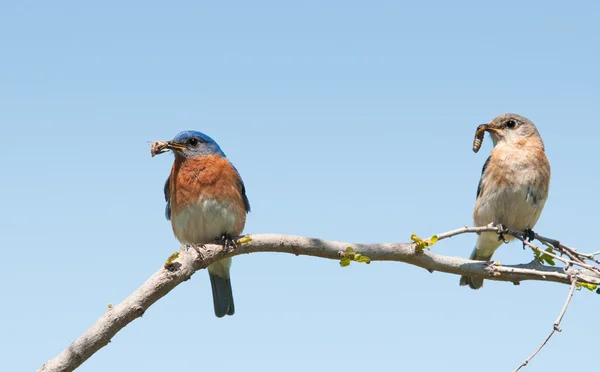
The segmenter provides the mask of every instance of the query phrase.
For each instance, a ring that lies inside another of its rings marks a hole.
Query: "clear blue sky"
[[[488,138],[479,154],[471,152],[475,126],[505,112],[515,112],[534,120],[544,138],[553,173],[549,200],[536,230],[587,251],[600,249],[592,237],[598,226],[597,154],[600,51],[597,2],[476,2],[292,1],[208,2],[105,1],[101,2],[3,2],[0,6],[0,137],[3,143],[0,230],[1,262],[0,357],[5,371],[31,371],[61,351],[106,311],[108,302],[117,304],[152,275],[179,246],[164,215],[163,183],[169,171],[172,156],[150,157],[148,140],[169,139],[185,128],[200,130],[215,138],[242,174],[253,209],[246,226],[247,233],[284,233],[355,242],[403,242],[413,233],[426,236],[470,224],[480,170],[492,146]],[[511,371],[538,346],[551,328],[569,289],[563,285],[526,282],[519,286],[488,281],[481,292],[459,287],[457,276],[425,271],[402,263],[377,263],[340,268],[337,262],[280,254],[255,254],[235,258],[232,274],[236,304],[236,316],[218,320],[213,314],[208,275],[202,271],[157,303],[79,369],[83,371],[247,370],[276,371],[338,370]],[[600,297],[590,292],[577,292],[563,323],[564,332],[556,335],[526,371],[590,369],[587,346],[596,344],[600,327],[595,319]],[[476,237],[461,236],[434,246],[435,253],[468,257]],[[495,258],[504,263],[527,263],[533,256],[515,243],[502,248]]]

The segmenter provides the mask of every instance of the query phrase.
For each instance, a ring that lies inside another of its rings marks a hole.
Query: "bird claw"
[[[498,230],[498,241],[501,241],[505,243],[509,243],[508,242],[505,237],[505,233],[506,235],[508,232],[508,228],[502,224],[500,224],[497,226]]]
[[[524,230],[523,243],[523,247],[524,251],[527,247],[526,241],[527,242],[531,243],[534,239],[535,241],[535,233],[532,229],[528,228]]]
[[[202,244],[198,246],[196,245],[191,245],[191,246],[196,252],[200,260],[203,260],[204,258],[204,254],[201,252],[199,247],[200,247],[204,249],[206,247]]]
[[[524,238],[527,239],[528,242],[533,242],[531,241],[535,240],[535,233],[532,229],[528,228],[524,230]]]
[[[236,241],[228,234],[224,234],[221,238],[221,243],[222,241],[223,248],[226,252],[230,252],[236,249],[237,247]]]

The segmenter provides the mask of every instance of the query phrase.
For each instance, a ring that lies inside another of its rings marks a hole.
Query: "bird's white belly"
[[[479,200],[480,203],[475,224],[481,226],[492,223],[497,224],[502,224],[510,228],[519,230],[532,229],[535,225],[540,216],[546,200],[541,200],[534,202],[528,195],[528,190],[526,186],[519,186],[510,188],[500,188],[491,190],[487,190],[489,194]]]
[[[183,208],[176,214],[172,216],[172,224],[175,235],[182,244],[206,244],[218,239],[225,233],[231,233],[234,229],[236,217],[229,207],[229,203],[220,201],[213,199],[206,199],[200,198],[196,204],[189,205]]]

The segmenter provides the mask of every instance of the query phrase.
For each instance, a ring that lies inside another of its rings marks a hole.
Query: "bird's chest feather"
[[[532,228],[538,220],[548,195],[550,175],[550,167],[542,149],[533,149],[526,151],[508,151],[499,147],[498,151],[492,153],[492,158],[482,176],[482,190],[477,200],[474,215],[476,225],[485,225],[491,223],[500,223],[515,229],[521,229]]]
[[[236,235],[241,233],[236,231],[236,226],[239,225],[238,218],[239,218],[228,203],[214,199],[206,199],[200,198],[197,203],[191,204],[179,209],[177,213],[173,213],[171,221],[174,233],[179,240],[183,243],[208,243],[217,239],[226,233]]]
[[[226,159],[219,157],[206,157],[207,159],[175,161],[170,177],[171,215],[172,226],[175,236],[183,243],[194,243],[198,244],[211,242],[225,234],[238,235],[242,232],[245,223],[246,215],[241,194],[237,185],[239,176]]]

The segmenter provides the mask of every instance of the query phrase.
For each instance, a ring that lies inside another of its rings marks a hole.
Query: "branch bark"
[[[226,250],[221,246],[212,244],[192,249],[182,249],[177,258],[169,261],[140,287],[118,305],[109,308],[105,314],[96,321],[94,325],[57,356],[40,367],[39,372],[73,371],[100,349],[108,344],[113,336],[135,319],[142,316],[149,307],[181,283],[191,278],[194,273],[221,259],[238,255],[261,252],[275,252],[305,255],[337,260],[342,257],[347,247],[352,247],[356,253],[369,257],[371,261],[398,261],[421,267],[431,272],[438,271],[453,274],[483,277],[489,280],[512,282],[516,284],[526,280],[544,281],[571,284],[573,277],[577,277],[578,282],[600,285],[600,275],[585,269],[550,267],[542,265],[536,261],[527,264],[513,265],[498,265],[494,263],[468,260],[463,258],[438,255],[420,249],[413,243],[358,244],[324,240],[306,237],[270,234],[251,235],[251,241],[243,244],[232,250]],[[487,231],[499,232],[499,228],[489,227],[463,228],[438,235],[438,241],[460,234]]]

